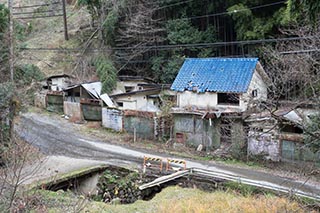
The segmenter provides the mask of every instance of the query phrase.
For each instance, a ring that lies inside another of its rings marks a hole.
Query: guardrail
[[[286,187],[273,184],[272,183],[268,184],[261,183],[250,179],[237,176],[221,172],[212,171],[201,169],[195,168],[191,168],[186,170],[177,172],[172,174],[160,177],[149,183],[140,186],[139,189],[142,190],[153,187],[154,186],[159,186],[159,185],[173,180],[187,175],[199,175],[225,180],[241,183],[248,185],[262,188],[279,192],[286,193],[290,195],[294,195],[320,201],[320,195],[316,195],[309,193],[304,192],[295,188]]]

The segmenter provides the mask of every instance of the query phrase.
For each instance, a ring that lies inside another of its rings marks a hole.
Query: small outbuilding
[[[59,75],[53,75],[48,77],[46,83],[47,81],[47,87],[49,90],[50,91],[64,91],[62,90],[68,87],[73,83],[72,81],[73,77],[69,75],[65,74],[61,74]]]

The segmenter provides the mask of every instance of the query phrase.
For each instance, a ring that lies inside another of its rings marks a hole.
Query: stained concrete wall
[[[207,119],[203,119],[199,116],[187,114],[174,114],[174,134],[177,142],[182,141],[176,137],[181,137],[181,133],[183,135],[183,139],[184,143],[189,146],[196,147],[200,144],[209,149],[220,146],[219,119],[212,119],[210,127],[210,121]]]
[[[63,105],[64,109],[64,114],[69,116],[71,119],[76,120],[82,120],[82,115],[80,103],[64,101]]]
[[[271,133],[258,133],[253,131],[249,131],[248,136],[248,145],[247,150],[249,155],[264,155],[268,158],[274,161],[279,161],[281,153],[280,152],[280,141],[274,137]]]
[[[116,131],[123,131],[123,118],[122,111],[114,109],[102,108],[102,124],[104,127],[112,129]]]

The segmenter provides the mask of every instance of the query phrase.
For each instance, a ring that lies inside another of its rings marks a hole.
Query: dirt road
[[[160,157],[165,158],[169,157],[174,158],[174,156],[168,156],[161,154],[151,154],[144,150],[135,150],[116,145],[112,145],[95,138],[88,137],[78,131],[76,125],[60,119],[54,116],[32,113],[22,114],[16,129],[22,138],[40,149],[40,151],[47,155],[62,156],[97,161],[120,166],[132,166],[141,167],[144,155],[151,155],[155,157]],[[212,163],[189,160],[186,160],[187,167],[191,167],[222,172],[227,174],[234,175],[254,181],[272,186],[286,187],[288,191],[293,190],[298,190],[311,195],[320,195],[320,184],[310,182],[306,179],[296,180],[254,170],[229,166],[220,165]]]

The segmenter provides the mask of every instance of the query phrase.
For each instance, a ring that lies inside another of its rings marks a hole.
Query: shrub
[[[16,68],[14,76],[15,81],[20,83],[23,84],[28,84],[32,82],[33,80],[38,81],[40,81],[44,79],[44,75],[36,65],[30,64],[25,64]]]

